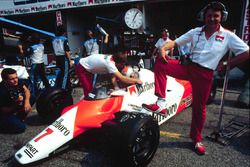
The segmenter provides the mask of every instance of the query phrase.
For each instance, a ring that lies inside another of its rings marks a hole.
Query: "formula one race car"
[[[39,115],[44,118],[51,120],[56,119],[55,121],[16,152],[14,158],[10,163],[16,162],[19,164],[30,164],[51,156],[63,150],[74,140],[94,129],[99,131],[99,139],[107,145],[109,150],[115,151],[121,160],[121,164],[127,164],[124,166],[146,166],[152,159],[157,149],[159,142],[159,125],[160,125],[187,107],[191,105],[192,99],[192,89],[189,81],[178,80],[168,76],[168,83],[166,92],[166,96],[168,113],[164,114],[150,112],[142,108],[142,103],[150,104],[155,102],[157,98],[154,94],[154,73],[146,69],[141,69],[134,71],[143,82],[143,84],[132,85],[116,91],[110,92],[107,85],[99,85],[86,97],[75,104],[70,106],[73,97],[64,90],[52,88],[47,90],[41,94],[37,101],[37,110]]]

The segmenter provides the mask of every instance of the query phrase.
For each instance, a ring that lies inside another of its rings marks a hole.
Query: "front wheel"
[[[60,115],[62,111],[64,108],[73,104],[73,99],[70,92],[63,89],[57,88],[50,88],[48,89],[47,89],[40,94],[36,102],[36,108],[39,115],[41,117],[46,121],[48,122],[52,122],[56,120]]]
[[[158,147],[159,141],[159,126],[156,120],[151,116],[145,114],[139,113],[120,112],[116,114],[116,118],[111,123],[107,122],[106,126],[112,127],[110,133],[114,133],[111,136],[115,135],[113,143],[115,148],[116,157],[123,162],[121,163],[126,165],[124,166],[137,167],[146,166],[150,162],[154,155]],[[119,157],[116,156],[119,155]]]

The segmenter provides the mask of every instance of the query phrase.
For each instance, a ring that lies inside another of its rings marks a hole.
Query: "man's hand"
[[[161,57],[164,62],[168,63],[168,57],[165,52],[166,51],[161,51],[160,57]]]
[[[136,80],[136,84],[142,84],[143,82],[141,80],[137,79],[134,80]]]
[[[227,65],[228,65],[226,61],[221,61],[217,67],[217,71],[219,76],[224,76],[225,74]]]
[[[170,40],[170,41],[164,44],[160,49],[160,55],[164,62],[165,61],[167,64],[168,60],[168,56],[167,56],[165,51],[170,49],[174,48],[176,44],[175,41]]]
[[[32,108],[29,102],[25,103],[24,104],[24,110],[25,112],[29,112],[33,109]]]
[[[72,68],[74,63],[72,63],[74,62],[70,60],[69,63],[70,68]]]

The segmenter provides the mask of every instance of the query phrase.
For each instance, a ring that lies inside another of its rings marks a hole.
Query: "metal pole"
[[[225,97],[228,84],[228,80],[230,68],[230,62],[232,55],[232,51],[230,51],[229,54],[227,61],[226,71],[224,79],[223,89],[222,90],[221,101],[220,106],[219,119],[217,128],[217,132],[220,132],[221,130],[221,125],[223,112],[224,104]],[[233,30],[234,34],[236,30]]]

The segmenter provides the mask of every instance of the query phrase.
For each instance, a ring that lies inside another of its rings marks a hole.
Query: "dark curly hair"
[[[1,76],[4,81],[7,80],[9,75],[17,73],[17,71],[11,68],[4,68],[1,73]]]

